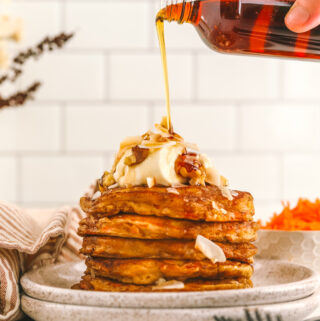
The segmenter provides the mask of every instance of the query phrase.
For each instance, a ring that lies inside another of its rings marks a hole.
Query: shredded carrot
[[[297,203],[296,207],[291,209],[289,202],[283,204],[283,211],[279,214],[274,214],[270,221],[260,228],[264,229],[285,230],[289,231],[306,230],[320,230],[320,199],[316,199],[314,202],[308,201],[310,200],[300,198]]]

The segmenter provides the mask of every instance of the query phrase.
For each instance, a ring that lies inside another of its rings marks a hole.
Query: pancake
[[[255,241],[257,236],[258,224],[254,222],[228,222],[222,223],[218,222],[214,223],[198,222],[183,220],[171,219],[152,216],[146,216],[123,214],[110,217],[104,217],[98,218],[89,216],[81,220],[78,232],[80,236],[92,235],[103,236],[115,236],[127,238],[154,239],[170,239],[195,240],[198,234],[199,234],[211,240],[219,242],[228,242],[232,243],[249,242]]]
[[[80,253],[94,257],[115,258],[139,258],[166,259],[189,260],[203,260],[208,259],[199,250],[195,249],[195,241],[171,240],[145,240],[131,239],[112,237],[85,237],[83,241],[83,245]],[[247,263],[253,263],[253,256],[257,253],[256,248],[253,244],[247,243],[234,244],[226,243],[215,243],[221,247],[228,259],[235,260]]]
[[[244,278],[239,278],[223,280],[189,280],[184,283],[184,289],[170,289],[155,290],[152,285],[142,285],[126,284],[113,281],[106,278],[97,277],[93,277],[89,275],[85,275],[78,285],[73,286],[73,289],[78,289],[99,291],[116,292],[175,292],[198,291],[204,291],[225,290],[236,289],[251,288],[253,283],[248,279]]]
[[[80,203],[82,210],[89,215],[110,216],[120,213],[134,213],[142,215],[148,215],[163,216],[181,219],[224,222],[229,221],[251,221],[254,214],[253,198],[251,194],[246,192],[234,191],[230,192],[230,195],[218,187],[214,186],[185,186],[177,188],[155,187],[150,188],[146,187],[116,188],[105,191],[99,198],[93,200],[88,197],[82,197]]]
[[[192,261],[153,259],[107,259],[89,258],[86,260],[87,270],[87,274],[102,277],[106,277],[123,283],[140,284],[153,284],[160,279],[185,281],[186,279],[201,278],[205,279],[240,278],[250,278],[253,272],[252,266],[238,262],[229,261],[213,264],[210,260],[196,261]]]

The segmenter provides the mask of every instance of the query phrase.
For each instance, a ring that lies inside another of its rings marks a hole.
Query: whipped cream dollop
[[[119,187],[146,186],[152,187],[156,185],[169,187],[171,186],[175,187],[183,185],[216,185],[220,187],[227,186],[227,180],[216,170],[211,161],[205,154],[200,153],[196,145],[185,142],[182,137],[175,133],[170,133],[166,126],[166,119],[164,118],[161,123],[155,125],[155,131],[149,131],[142,136],[128,137],[121,143],[111,172],[106,172],[100,181],[100,187],[105,188]]]
[[[168,146],[151,150],[145,160],[139,164],[131,166],[126,165],[125,160],[132,154],[131,150],[127,150],[116,166],[116,169],[113,175],[115,180],[119,185],[121,187],[145,185],[148,185],[148,178],[151,178],[155,180],[155,184],[166,186],[173,186],[187,183],[187,179],[177,174],[175,168],[175,163],[179,155],[183,154],[185,148],[180,145],[176,145],[172,146]]]

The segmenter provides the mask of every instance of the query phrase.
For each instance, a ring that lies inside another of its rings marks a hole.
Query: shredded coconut
[[[156,285],[152,287],[152,290],[164,290],[179,289],[183,289],[184,287],[184,283],[180,281],[174,280],[167,281],[164,279],[159,279],[156,283]]]
[[[179,193],[177,189],[173,188],[167,188],[167,191],[170,193],[179,195]]]
[[[155,178],[153,177],[148,177],[146,178],[148,187],[151,188],[155,186],[156,182],[155,183]]]
[[[198,235],[196,240],[195,247],[197,249],[203,253],[212,263],[222,262],[226,262],[226,257],[223,251],[218,245],[206,238],[200,235]]]
[[[116,188],[120,186],[119,183],[116,183],[112,185],[107,188],[110,189]]]
[[[230,201],[234,200],[233,199],[230,189],[226,187],[220,187],[220,189],[222,193],[222,195]]]
[[[96,200],[97,199],[101,196],[101,192],[99,191],[98,191],[92,196],[92,200]]]

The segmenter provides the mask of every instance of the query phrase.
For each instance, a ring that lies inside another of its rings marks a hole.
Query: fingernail
[[[286,18],[286,21],[289,25],[294,26],[301,26],[305,24],[308,20],[310,16],[309,12],[304,7],[297,5],[298,6],[294,6],[289,12]]]

